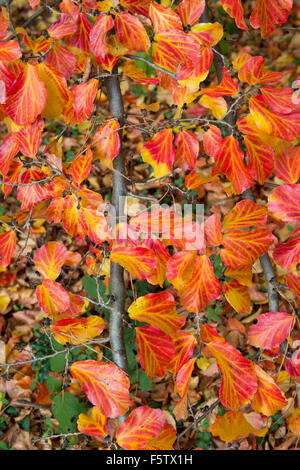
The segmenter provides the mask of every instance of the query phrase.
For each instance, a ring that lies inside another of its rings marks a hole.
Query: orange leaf
[[[281,143],[277,145],[274,155],[275,159],[274,172],[275,175],[286,183],[296,183],[300,176],[300,146],[294,146],[290,143],[285,141],[281,141]]]
[[[148,248],[152,249],[154,251],[157,261],[157,266],[153,274],[147,277],[147,281],[151,284],[155,285],[158,284],[162,287],[164,282],[166,278],[166,272],[167,264],[170,258],[170,256],[161,239],[149,238],[144,240],[143,245]]]
[[[4,42],[0,42],[0,61],[7,62],[12,62],[18,59],[22,56],[22,53],[18,44],[17,41],[13,40],[9,40]]]
[[[37,286],[36,291],[38,302],[41,308],[50,316],[54,316],[60,313],[65,311],[69,308],[70,304],[70,299],[68,294],[66,290],[58,283],[50,279],[45,279],[41,285]]]
[[[244,200],[237,203],[234,207],[225,217],[222,225],[224,229],[239,229],[247,227],[262,227],[266,225],[267,216],[266,213],[267,212],[265,208],[249,200]]]
[[[51,66],[44,63],[36,65],[40,76],[43,80],[45,84],[47,92],[47,101],[45,106],[42,112],[42,116],[46,118],[54,120],[60,118],[62,112],[68,101],[68,97],[67,82],[65,76],[61,73]]]
[[[237,94],[238,90],[238,83],[234,80],[231,77],[228,70],[224,66],[223,68],[223,77],[221,83],[216,86],[212,86],[207,88],[203,88],[200,92],[197,93],[197,95],[205,95],[213,97],[221,97],[225,95],[230,96]],[[216,126],[210,126],[213,128]]]
[[[299,303],[300,299],[300,280],[298,276],[292,273],[288,273],[285,277],[289,289],[291,289],[296,296],[298,300]]]
[[[129,408],[132,404],[132,400],[129,394],[130,381],[125,373],[115,365],[91,360],[86,360],[73,363],[71,367],[71,374],[80,384],[84,392],[87,396],[90,402],[97,407],[102,414],[111,418],[115,418],[126,413]]]
[[[232,278],[237,280],[241,285],[248,286],[250,287],[252,284],[252,265],[248,265],[250,266],[237,266],[239,267],[233,269],[227,267],[224,272],[225,275]]]
[[[272,416],[279,410],[286,406],[287,402],[282,393],[280,389],[275,382],[262,368],[255,364],[255,371],[257,376],[258,382],[258,388],[253,398],[251,405],[254,410],[267,416]]]
[[[63,199],[64,205],[64,210],[62,224],[67,233],[73,237],[83,238],[87,235],[88,231],[85,219],[82,211],[78,207],[78,201],[74,194],[68,195]]]
[[[109,51],[109,50],[105,42],[106,34],[109,30],[113,28],[114,25],[113,16],[104,14],[99,16],[96,21],[91,31],[89,36],[90,44],[90,49],[93,54],[98,57],[103,58]]]
[[[172,339],[175,347],[175,355],[172,361],[172,367],[170,368],[175,374],[184,364],[184,363],[190,359],[194,351],[195,339],[193,335],[184,331],[178,331],[172,335]]]
[[[10,263],[15,250],[16,242],[16,235],[14,231],[12,230],[8,230],[5,232],[0,234],[0,268],[6,268]]]
[[[187,130],[185,128],[183,131],[179,131],[176,135],[175,144],[176,142],[176,151],[175,166],[178,166],[185,170],[190,169],[194,169],[196,161],[199,151],[199,142],[196,136]]]
[[[149,378],[159,377],[163,377],[170,368],[171,362],[175,354],[175,350],[173,342],[170,336],[164,333],[156,327],[152,326],[136,327],[136,340],[138,347],[138,352],[141,364]]]
[[[192,312],[199,313],[211,302],[215,300],[221,295],[222,287],[220,283],[213,272],[213,268],[208,257],[204,255],[200,256],[192,255],[187,252],[177,252],[171,259],[168,264],[167,271],[167,278],[176,288],[180,297],[180,301],[185,308]]]
[[[35,121],[38,116],[42,111],[46,103],[47,95],[46,87],[44,82],[40,77],[37,71],[37,67],[31,64],[24,64],[17,79],[13,83],[9,89],[7,99],[4,108],[6,112],[14,122],[20,125],[30,124]]]
[[[68,35],[75,33],[77,29],[77,25],[75,21],[68,15],[63,13],[59,15],[59,20],[52,24],[48,29],[49,36],[54,39],[60,39]]]
[[[244,17],[244,12],[241,0],[221,0],[221,4],[224,9],[231,17],[235,19],[236,24],[238,28],[248,31],[248,28],[245,22]]]
[[[13,158],[15,157],[19,150],[19,146],[17,142],[16,143],[15,135],[8,135],[3,139],[3,143],[0,147],[0,172],[2,176],[6,176],[8,174]]]
[[[288,429],[293,433],[298,436],[300,436],[300,416],[299,409],[297,406],[293,412],[286,420]]]
[[[75,345],[83,343],[100,335],[104,328],[104,321],[100,316],[91,315],[90,317],[77,319],[73,318],[66,318],[55,322],[51,325],[50,329],[56,340],[58,342],[63,345],[67,343],[73,344]]]
[[[158,409],[154,409],[147,406],[135,408],[126,419],[119,427],[116,435],[117,441],[119,446],[127,450],[146,450],[155,449],[154,445],[156,440],[161,443],[159,449],[164,450],[173,449],[173,445],[176,435],[174,428],[170,425],[168,423],[162,410]]]
[[[291,0],[257,0],[254,9],[251,14],[250,19],[250,23],[253,28],[261,28],[261,32],[262,38],[268,37],[276,28],[276,26],[286,22],[287,20],[289,11],[292,9],[293,1]]]
[[[131,51],[146,52],[147,54],[150,47],[150,41],[143,25],[140,20],[136,17],[126,12],[121,13],[116,15],[115,20],[115,26],[116,34],[121,44]]]
[[[193,371],[196,358],[192,358],[187,361],[179,370],[177,374],[176,380],[177,390],[180,396],[183,397],[187,393],[188,389],[189,382]]]
[[[244,136],[244,140],[248,159],[248,166],[251,176],[261,184],[265,184],[264,183],[272,173],[274,166],[274,152],[272,147],[262,142],[257,135],[249,135]]]
[[[254,229],[245,231],[237,230],[228,230],[223,237],[223,241],[224,249],[220,249],[220,255],[224,264],[231,269],[235,269],[241,266],[247,266],[253,263],[259,256],[268,251],[268,247],[274,242],[274,237],[269,230],[263,228]]]
[[[216,332],[218,331],[212,326],[207,324],[203,324],[201,327],[201,338],[204,343],[209,343],[214,341],[215,342],[220,341],[222,342],[226,340]]]
[[[144,161],[150,164],[153,168],[155,177],[158,178],[172,173],[172,168],[175,158],[175,149],[173,143],[173,134],[171,129],[165,129],[160,131],[144,145],[142,150],[141,155]]]
[[[246,404],[254,395],[257,390],[257,379],[253,363],[248,359],[244,358],[241,353],[230,344],[226,342],[211,342],[206,345],[211,354],[216,358],[218,367],[222,373],[222,379],[220,391],[220,400],[224,406],[233,410],[237,410]]]
[[[218,215],[217,214],[213,214],[206,219],[204,227],[205,227],[205,236],[207,244],[215,246],[218,246],[222,244],[222,234],[221,230],[222,228],[220,219]]]
[[[120,150],[120,143],[119,130],[120,126],[117,120],[110,120],[101,125],[95,134],[93,139],[93,143],[95,151],[95,158],[100,158],[101,163],[110,162],[117,156]]]
[[[110,257],[111,261],[119,263],[122,266],[131,274],[141,280],[145,280],[148,276],[152,275],[157,265],[157,261],[154,253],[151,249],[138,246],[133,247],[117,247],[112,250]]]
[[[68,256],[68,251],[63,244],[53,241],[45,244],[40,248],[35,251],[34,259],[33,259],[37,269],[43,277],[45,279],[50,279],[55,280],[59,275],[62,267],[66,260]]]
[[[123,8],[127,9],[130,13],[135,13],[143,15],[147,17],[149,16],[149,8],[151,1],[152,0],[120,0],[120,4],[121,4]]]
[[[236,193],[240,194],[251,186],[252,182],[252,178],[247,167],[245,165],[243,161],[244,155],[240,148],[236,139],[232,136],[227,136],[222,142],[218,152],[215,156],[215,165],[213,168],[212,175],[225,174],[231,182]]]
[[[155,85],[159,83],[161,79],[154,77],[148,77],[144,71],[140,68],[134,65],[134,63],[126,62],[123,67],[122,72],[133,80],[144,85],[155,84]],[[141,108],[149,109],[146,105]]]
[[[91,436],[100,437],[104,437],[107,435],[106,416],[99,411],[97,407],[93,407],[90,415],[86,415],[82,413],[79,416],[77,421],[78,431]]]
[[[259,430],[254,428],[246,419],[243,413],[239,411],[231,411],[222,416],[218,416],[216,420],[212,426],[211,424],[211,433],[215,436],[219,436],[221,440],[227,443],[235,440],[240,437],[246,437],[252,434],[261,437],[265,435],[269,428],[264,428]]]
[[[249,84],[249,85],[264,84],[272,83],[277,81],[282,78],[282,73],[278,72],[269,71],[264,65],[266,61],[262,56],[256,56],[252,57],[246,56],[245,62],[240,68],[238,75],[238,79]]]
[[[13,161],[10,166],[10,168],[6,176],[3,176],[3,180],[2,189],[4,196],[5,200],[6,199],[8,195],[9,195],[13,188],[13,185],[17,183],[19,178],[20,173],[23,166],[23,164],[19,162],[15,161]],[[4,184],[7,183],[9,184]]]
[[[300,228],[293,231],[293,233],[286,243],[278,243],[275,247],[273,254],[274,261],[280,266],[284,269],[292,270],[300,261]]]
[[[176,30],[182,30],[182,24],[180,18],[175,11],[170,8],[165,7],[151,2],[149,10],[149,16],[152,22],[154,32],[159,33],[163,31]]]
[[[217,127],[213,125],[211,125],[208,131],[206,131],[203,135],[203,145],[205,153],[210,156],[215,158],[218,153],[223,140],[221,134],[221,130]]]
[[[47,167],[43,167],[39,169],[33,167],[22,174],[20,180],[21,184],[18,188],[17,193],[17,200],[22,201],[21,210],[28,210],[37,204],[51,197],[47,189],[43,184],[44,180],[48,178],[51,173]],[[43,181],[40,183],[35,183],[35,181]]]
[[[85,154],[81,154],[76,157],[72,162],[70,168],[72,179],[72,184],[77,190],[80,185],[89,175],[91,170],[92,164],[93,155],[89,145]]]
[[[260,94],[250,98],[249,105],[250,113],[254,120],[256,125],[260,130],[261,132],[289,141],[293,141],[300,133],[300,113],[299,111],[286,114],[280,114],[270,111],[267,107],[263,97]]]
[[[83,13],[79,13],[77,17],[77,29],[76,33],[71,35],[64,38],[65,43],[72,48],[78,49],[87,53],[89,52],[89,35],[92,28],[85,14]],[[72,13],[71,16],[75,19]]]
[[[80,123],[85,121],[90,118],[93,110],[94,102],[97,94],[98,86],[98,80],[94,79],[90,79],[89,81],[81,83],[72,87],[69,92],[69,100],[67,103],[63,113],[67,123],[72,125]]]
[[[248,337],[249,344],[259,348],[270,349],[282,343],[290,334],[295,323],[295,319],[292,315],[285,312],[267,312],[269,313],[262,314],[258,316],[256,324],[250,326]]]
[[[172,294],[166,291],[163,291],[158,293],[148,294],[142,297],[139,297],[136,301],[132,303],[128,310],[130,318],[143,322],[147,322],[149,324],[158,328],[166,334],[171,334],[182,327],[185,322],[185,317],[179,317],[176,311],[176,303]]]
[[[205,6],[205,0],[182,0],[179,5],[178,10],[183,26],[192,25],[197,22],[204,10]]]
[[[212,97],[208,95],[203,95],[200,100],[200,104],[206,108],[208,108],[216,119],[222,119],[225,115],[227,112],[227,105],[226,100],[222,97]]]
[[[18,143],[20,151],[26,156],[30,158],[35,158],[37,152],[42,140],[42,134],[44,127],[44,120],[38,120],[31,124],[24,126],[17,131],[14,135],[15,141]]]
[[[223,28],[221,24],[217,22],[213,23],[201,23],[194,26],[191,29],[190,35],[194,38],[203,46],[207,47],[211,47],[218,43],[221,39],[223,35]]]
[[[300,207],[299,203],[300,199],[300,186],[296,184],[288,184],[286,185],[282,185],[275,189],[269,197],[268,209],[276,214],[276,216],[284,221],[300,221]]]
[[[275,113],[283,114],[287,114],[291,112],[297,108],[297,105],[293,102],[294,88],[285,88],[281,89],[272,87],[265,86],[261,88],[261,92],[265,102]]]
[[[250,312],[251,304],[250,296],[248,291],[248,287],[240,285],[237,280],[231,280],[231,281],[223,283],[224,294],[227,300],[237,313],[243,313]]]

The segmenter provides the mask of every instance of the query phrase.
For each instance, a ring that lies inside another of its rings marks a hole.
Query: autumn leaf
[[[296,184],[288,184],[286,185],[282,185],[275,189],[271,195],[269,196],[268,209],[276,214],[276,216],[285,221],[300,221],[300,210],[299,206],[298,201],[300,197],[300,187]]]
[[[257,376],[258,382],[258,387],[257,391],[253,397],[251,405],[254,410],[267,416],[271,416],[288,404],[282,392],[270,375],[265,372],[259,365],[255,365],[255,371]]]
[[[291,10],[293,4],[292,0],[276,0],[276,2],[273,0],[257,0],[254,9],[251,14],[250,19],[251,26],[254,28],[261,28],[261,32],[262,38],[266,38],[275,30],[277,25],[281,25],[283,23],[287,21],[289,11]]]
[[[293,328],[296,319],[292,315],[285,312],[269,312],[258,316],[257,320],[257,324],[250,326],[248,337],[249,343],[256,347],[266,349],[270,349],[282,343],[290,334]]]
[[[140,297],[134,302],[131,305],[128,310],[129,315],[132,319],[147,323],[158,328],[166,334],[171,334],[182,327],[185,322],[185,317],[179,317],[176,311],[176,303],[172,294],[166,291],[163,291],[158,293],[148,294],[146,296]]]
[[[90,415],[86,415],[82,413],[79,416],[77,421],[78,431],[91,436],[100,437],[104,437],[107,435],[106,416],[101,413],[97,407],[93,407]]]
[[[123,371],[113,364],[109,364],[93,360],[86,360],[73,363],[71,367],[71,374],[79,383],[90,402],[98,408],[100,413],[107,417],[115,418],[124,414],[132,404],[132,400],[129,394],[129,387],[130,383],[128,377]]]
[[[171,362],[175,354],[175,348],[171,337],[160,330],[156,327],[152,326],[136,327],[136,340],[138,347],[138,352],[141,364],[149,378],[158,377],[163,377],[170,368]]]
[[[260,429],[255,429],[247,420],[242,412],[238,411],[229,411],[222,416],[218,416],[216,420],[211,427],[211,431],[214,436],[219,436],[221,440],[228,443],[235,440],[240,437],[246,437],[252,434],[261,437],[267,433],[268,429],[267,427]]]
[[[6,112],[14,122],[19,125],[24,125],[33,123],[42,111],[46,103],[47,97],[47,93],[45,84],[38,74],[37,67],[31,64],[24,64],[19,76],[12,84],[7,93],[7,99],[4,107]]]
[[[257,390],[258,385],[254,365],[249,359],[244,358],[240,352],[227,342],[218,341],[216,342],[211,342],[206,345],[210,353],[216,358],[218,367],[222,374],[222,379],[220,391],[220,400],[225,407],[230,408],[235,411],[238,410],[252,399]]]
[[[58,314],[63,312],[69,308],[70,304],[70,299],[66,290],[58,283],[53,280],[49,279],[45,279],[41,285],[37,286],[36,291],[38,302],[41,308],[50,316],[54,316]]]
[[[12,257],[14,253],[17,239],[14,230],[8,230],[0,234],[0,267],[2,268],[6,268],[11,262]]]
[[[168,450],[173,449],[173,444],[176,437],[176,433],[173,427],[168,423],[164,414],[161,409],[154,409],[147,406],[140,406],[131,412],[124,422],[118,428],[116,436],[119,446],[127,450],[148,450],[155,449],[154,445],[156,440],[160,450]]]
[[[80,344],[88,341],[100,335],[104,328],[104,321],[100,316],[91,315],[90,317],[77,319],[75,318],[68,318],[60,320],[53,322],[50,328],[51,332],[55,338],[60,344],[64,344],[68,343],[73,344]]]
[[[241,0],[221,0],[221,4],[224,9],[231,17],[235,19],[236,24],[238,28],[248,31],[248,28],[245,22],[244,17],[244,12]]]
[[[232,135],[223,139],[218,152],[215,156],[215,165],[213,169],[212,175],[225,174],[231,182],[236,193],[240,194],[251,186],[252,182],[252,177],[251,177],[248,169],[243,162],[244,157],[243,153],[239,147],[237,140]]]
[[[89,145],[85,153],[86,154],[81,154],[76,157],[72,162],[70,168],[72,179],[72,183],[75,188],[78,189],[81,183],[87,178],[90,173],[92,164],[93,155]]]
[[[55,280],[59,275],[62,267],[66,260],[68,256],[68,251],[65,246],[58,242],[52,241],[45,244],[40,248],[35,251],[34,259],[33,259],[37,270],[38,270],[44,279],[50,279]]]
[[[141,155],[144,161],[148,163],[152,166],[154,170],[154,175],[158,178],[170,174],[172,171],[172,167],[175,160],[175,148],[173,144],[173,134],[171,129],[165,129],[160,131],[144,145],[142,150]]]
[[[157,261],[155,256],[153,250],[143,247],[138,246],[134,247],[117,247],[113,248],[112,252],[110,257],[111,261],[119,263],[122,266],[131,274],[139,279],[143,280],[152,274],[155,269],[157,265]]]

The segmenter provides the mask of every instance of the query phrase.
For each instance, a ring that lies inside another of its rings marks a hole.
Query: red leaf
[[[16,80],[12,84],[7,93],[7,100],[4,106],[5,110],[12,120],[19,125],[23,125],[30,124],[35,121],[38,116],[42,111],[46,103],[47,95],[46,86],[39,76],[35,65],[29,64],[24,64],[20,73]]]
[[[206,345],[212,355],[216,357],[218,367],[222,373],[222,379],[220,391],[220,397],[221,401],[224,406],[233,410],[237,410],[249,402],[257,390],[257,380],[254,365],[250,360],[243,357],[240,352],[227,342],[211,342]]]
[[[282,343],[290,334],[293,328],[295,321],[294,316],[284,312],[271,312],[259,315],[257,324],[251,325],[248,336],[248,340],[250,344],[256,347],[266,349],[270,349]]]
[[[158,409],[154,409],[147,406],[143,406],[134,409],[122,424],[118,428],[116,436],[119,446],[127,450],[148,450],[155,449],[155,441],[160,442],[159,450],[168,450],[173,449],[173,445],[176,435],[174,428],[168,423],[162,410]]]
[[[175,149],[173,143],[173,134],[171,129],[165,129],[160,131],[144,145],[142,150],[141,155],[144,161],[150,164],[154,169],[154,173],[157,178],[167,175],[172,173],[172,168],[175,158]]]
[[[16,242],[16,235],[14,231],[12,230],[8,230],[5,232],[0,234],[0,267],[2,268],[6,268],[10,263],[15,250]]]
[[[170,336],[164,333],[156,327],[152,326],[136,327],[136,340],[138,347],[138,352],[141,364],[149,378],[159,377],[163,377],[168,370],[170,370],[171,362],[175,355],[175,350],[173,342]]]
[[[97,407],[102,414],[111,418],[115,418],[126,413],[129,408],[132,404],[132,400],[129,394],[129,389],[130,383],[129,379],[125,373],[115,365],[91,360],[86,360],[73,363],[71,367],[71,374],[80,384],[84,392],[87,396],[90,402]]]

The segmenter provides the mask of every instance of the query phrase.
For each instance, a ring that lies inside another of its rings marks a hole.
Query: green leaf
[[[142,390],[146,391],[150,391],[152,387],[152,380],[148,377],[144,371],[140,370],[139,369],[138,376],[138,380],[139,388]]]
[[[29,432],[30,430],[30,416],[28,415],[26,416],[22,419],[23,420],[18,421],[18,425],[24,430]]]
[[[52,407],[52,411],[54,418],[56,418],[59,424],[58,427],[58,432],[61,433],[76,432],[77,428],[77,424],[76,423],[78,415],[86,411],[86,406],[82,403],[73,395],[68,393],[64,393],[64,395],[58,395],[53,398],[54,406]]]
[[[65,367],[66,358],[66,354],[67,353],[63,352],[62,353],[50,359],[50,365],[51,371],[56,372],[60,372],[64,371]]]
[[[54,393],[55,393],[60,391],[61,389],[60,383],[58,379],[54,377],[50,376],[49,376],[47,380],[47,386],[50,392],[51,397]]]
[[[106,288],[104,282],[98,278],[96,279],[95,277],[91,276],[86,276],[82,278],[82,282],[83,286],[89,297],[93,299],[98,300],[97,288],[97,284],[98,282],[98,286],[100,295],[105,302],[107,301],[106,290]]]

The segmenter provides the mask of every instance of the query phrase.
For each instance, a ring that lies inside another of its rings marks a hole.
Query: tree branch
[[[113,309],[110,313],[110,341],[113,352],[113,359],[116,365],[121,368],[124,372],[128,373],[128,368],[126,352],[123,333],[123,320],[125,300],[124,269],[117,263],[111,261],[110,282],[111,292],[114,298]],[[125,164],[122,152],[122,130],[119,131],[121,146],[120,151],[113,163],[113,185],[112,202],[115,209],[116,225],[125,218],[124,207],[126,192]],[[117,67],[110,76],[106,77],[104,82],[107,92],[111,115],[117,117],[122,129],[124,118],[124,109]],[[118,419],[122,421],[122,416]]]

